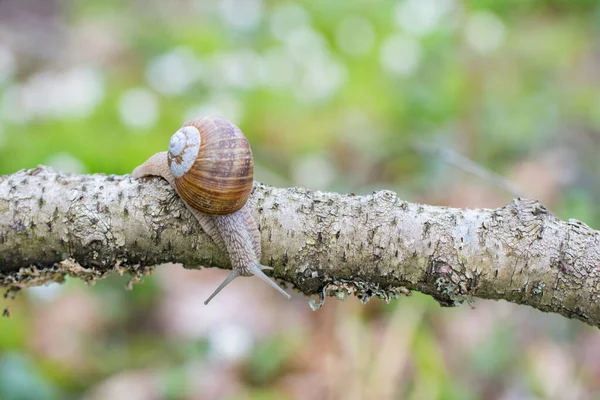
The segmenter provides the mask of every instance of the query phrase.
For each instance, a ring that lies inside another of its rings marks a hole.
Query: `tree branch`
[[[249,204],[262,232],[263,263],[274,267],[273,276],[290,283],[302,293],[341,296],[352,293],[365,301],[375,296],[388,300],[416,290],[430,295],[443,305],[453,306],[471,298],[500,299],[581,320],[600,327],[600,233],[575,220],[559,221],[537,201],[518,199],[499,209],[460,209],[414,204],[403,201],[390,191],[380,191],[368,196],[313,192],[298,188],[278,189],[257,183]],[[58,173],[45,166],[0,177],[0,284],[14,289],[61,280],[68,274],[92,281],[115,271],[128,272],[136,276],[150,272],[155,265],[172,262],[191,267],[201,266],[229,268],[227,258],[208,238],[168,184],[159,178],[136,180],[129,176],[75,175]]]

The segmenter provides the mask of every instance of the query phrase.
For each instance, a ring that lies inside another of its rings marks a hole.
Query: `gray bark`
[[[533,200],[517,199],[500,209],[459,209],[416,204],[403,201],[390,191],[380,191],[367,196],[314,192],[299,188],[279,189],[256,183],[249,203],[262,235],[262,263],[274,267],[272,276],[288,283],[302,293],[342,297],[351,293],[366,301],[374,296],[389,300],[416,290],[430,295],[443,305],[453,306],[473,298],[500,299],[581,320],[600,327],[600,233],[575,220],[559,221],[544,206]],[[0,285],[15,289],[62,280],[67,273],[87,280],[95,280],[115,271],[141,275],[151,272],[153,266],[170,262],[193,268],[200,266],[230,268],[228,259],[200,228],[168,183],[160,178],[133,179],[129,176],[77,175],[58,173],[45,166],[0,177]]]

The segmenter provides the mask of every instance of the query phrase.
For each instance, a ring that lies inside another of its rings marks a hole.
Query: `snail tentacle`
[[[238,277],[239,275],[240,277],[240,271],[237,269],[233,269],[229,275],[227,277],[210,296],[205,300],[204,304],[206,305],[224,288],[232,281]]]
[[[207,299],[204,303],[206,305],[223,289],[230,283],[235,279],[240,276],[251,276],[253,275],[258,277],[267,283],[287,298],[290,299],[291,297],[288,293],[284,291],[281,287],[261,271],[266,269],[273,270],[273,268],[259,264],[242,269],[233,269],[227,277],[218,287]]]
[[[261,271],[265,269],[274,269],[271,267],[264,266],[259,264],[259,266],[254,265],[248,268],[249,272],[258,277],[267,283],[275,289],[280,293],[289,299],[292,297],[285,291],[276,283],[270,278]]]

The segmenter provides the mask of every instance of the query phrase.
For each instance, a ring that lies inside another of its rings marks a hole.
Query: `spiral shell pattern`
[[[238,127],[223,118],[215,117],[204,117],[186,122],[171,138],[168,154],[168,164],[174,176],[177,191],[184,201],[193,208],[205,214],[218,215],[230,214],[242,208],[250,195],[253,183],[253,162],[251,150],[247,139]]]
[[[170,161],[169,165],[172,173],[176,178],[183,176],[193,165],[199,153],[201,136],[197,128],[189,125],[178,130],[171,138],[168,152],[168,156]]]

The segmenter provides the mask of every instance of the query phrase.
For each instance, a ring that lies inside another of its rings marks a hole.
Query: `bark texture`
[[[453,306],[473,298],[500,299],[581,320],[600,327],[600,233],[575,220],[559,221],[538,201],[518,199],[499,209],[458,209],[408,203],[389,191],[380,191],[367,196],[314,192],[299,188],[277,189],[256,182],[249,205],[262,233],[262,264],[273,266],[272,276],[288,283],[304,294],[343,296],[353,294],[365,301],[375,296],[389,300],[416,290],[431,295],[442,305]],[[62,280],[67,273],[88,280],[98,279],[114,271],[131,273],[134,277],[151,272],[153,266],[169,262],[195,268],[199,266],[230,268],[228,259],[199,227],[197,222],[165,180],[158,178],[133,179],[129,176],[77,175],[58,173],[46,166],[0,177],[0,284],[15,289]]]

